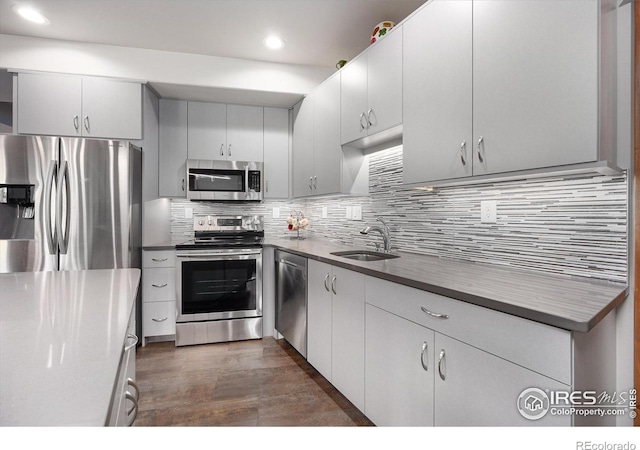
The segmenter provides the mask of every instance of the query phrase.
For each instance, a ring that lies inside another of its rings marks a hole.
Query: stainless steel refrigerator
[[[24,136],[0,134],[0,273],[32,271],[141,268],[141,181],[142,155],[140,149],[125,141],[99,140],[37,136]]]

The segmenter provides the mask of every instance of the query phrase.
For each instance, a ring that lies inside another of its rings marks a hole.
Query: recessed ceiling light
[[[284,41],[279,37],[274,35],[270,35],[264,39],[264,43],[268,48],[276,50],[281,48],[284,47]]]
[[[12,9],[13,9],[15,13],[19,15],[23,18],[33,23],[45,25],[50,23],[48,19],[37,10],[29,6],[21,5],[13,5]]]

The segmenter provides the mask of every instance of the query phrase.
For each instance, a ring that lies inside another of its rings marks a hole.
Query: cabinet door
[[[313,194],[324,194],[341,192],[342,166],[342,149],[340,143],[340,74],[338,73],[318,87],[314,94],[314,153]]]
[[[20,73],[18,77],[17,90],[17,126],[19,134],[34,134],[64,136],[81,136],[81,128],[82,78],[75,76],[42,74]]]
[[[333,294],[332,309],[332,383],[339,390],[359,409],[363,412],[365,407],[364,394],[364,350],[365,346],[364,337],[364,275],[359,273],[334,266],[331,288]]]
[[[367,84],[367,55],[366,53],[359,56],[340,70],[341,86],[340,112],[341,114],[341,143],[344,144],[367,136],[367,129],[368,125],[366,120],[367,104],[367,93],[368,89]]]
[[[187,140],[187,119],[188,109],[186,101],[159,99],[159,184],[158,191],[160,197],[186,197],[186,178]]]
[[[404,183],[413,183],[463,177],[472,175],[472,0],[451,1],[447,0],[437,0],[432,2],[411,18],[403,26],[403,179]]]
[[[332,381],[332,298],[330,290],[331,276],[331,266],[314,260],[308,259],[308,308],[307,315],[308,319],[307,330],[307,361],[328,380]]]
[[[314,94],[311,94],[294,106],[293,113],[293,150],[292,159],[293,196],[297,198],[312,195],[313,169],[314,135],[314,113],[313,108],[314,98]]]
[[[193,159],[216,160],[227,160],[227,104],[203,102],[188,102],[188,158]]]
[[[569,390],[569,386],[446,336],[436,333],[435,360],[435,426],[571,426],[571,416],[556,416],[549,413],[538,420],[530,420],[521,415],[517,408],[518,397],[526,389],[534,387],[543,390]]]
[[[282,108],[264,107],[264,154],[265,198],[289,198],[289,113],[287,109]]]
[[[365,369],[365,415],[378,426],[433,426],[434,422],[434,332],[407,320],[368,304],[366,308]]]
[[[264,159],[263,149],[264,141],[264,130],[263,107],[235,105],[227,105],[227,159],[239,161],[253,161],[262,162]]]
[[[398,26],[389,35],[373,44],[367,54],[368,64],[367,72],[368,86],[367,118],[369,123],[368,135],[370,135],[402,124],[402,103],[403,99],[402,70],[403,51],[402,26]],[[423,49],[432,46],[422,44]]]
[[[473,123],[474,145],[480,144],[481,162],[474,150],[474,174],[494,173],[592,161],[597,160],[598,132],[598,64],[599,2],[594,0],[584,1],[518,1],[489,0],[473,2]]]
[[[82,133],[84,137],[126,139],[142,139],[142,86],[138,83],[119,81],[90,77],[82,77]]]

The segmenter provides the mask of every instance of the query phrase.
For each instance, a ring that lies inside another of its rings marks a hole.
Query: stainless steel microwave
[[[191,160],[187,161],[187,199],[193,200],[220,201],[263,201],[263,185],[264,181],[263,170],[264,166],[262,162],[204,160]]]

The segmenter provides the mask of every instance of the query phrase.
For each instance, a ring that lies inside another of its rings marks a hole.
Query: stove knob
[[[199,220],[198,223],[201,227],[202,226],[204,225],[204,221],[203,220]]]

